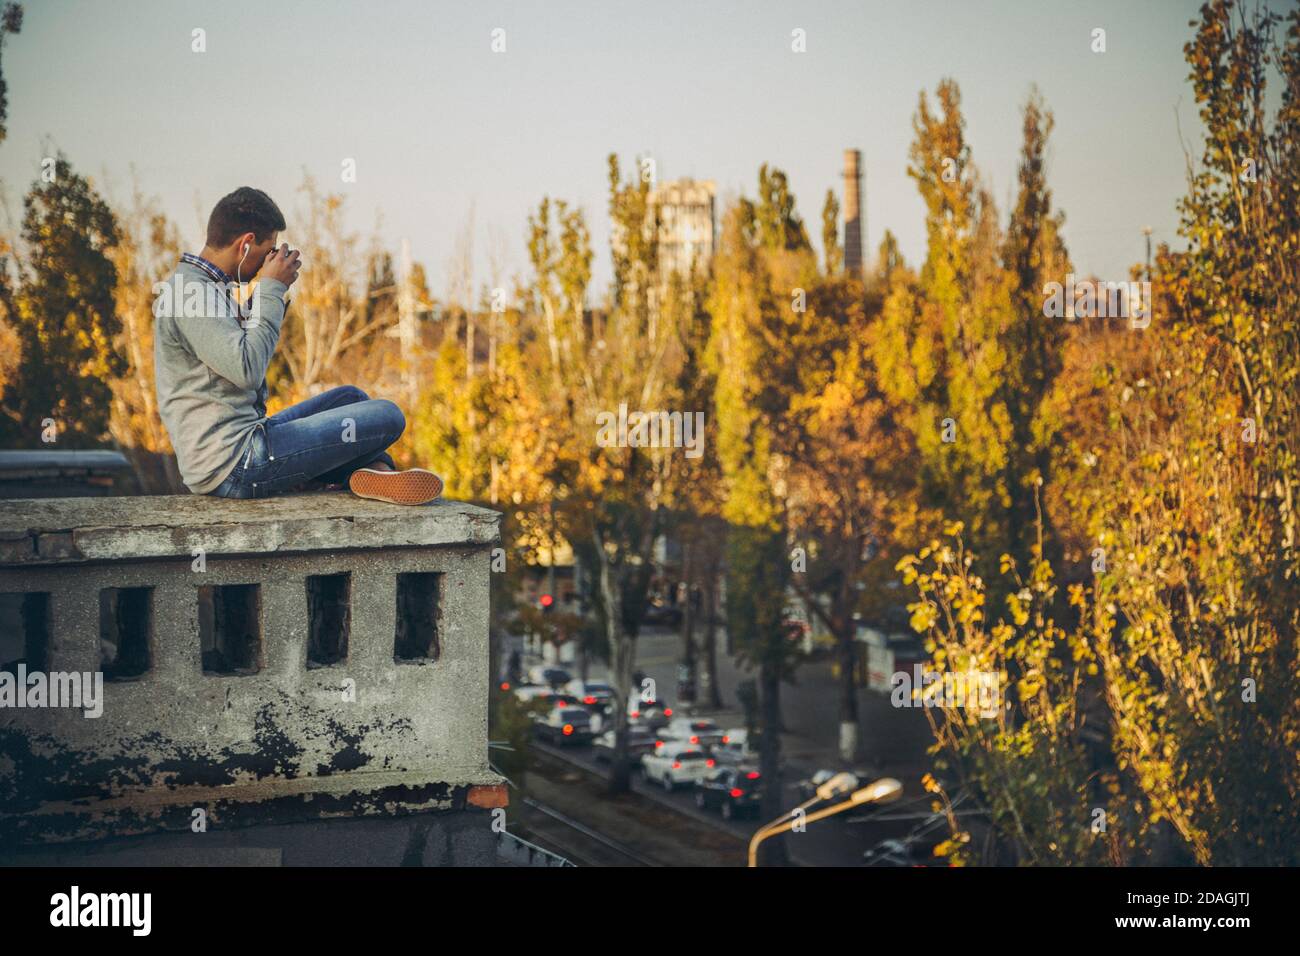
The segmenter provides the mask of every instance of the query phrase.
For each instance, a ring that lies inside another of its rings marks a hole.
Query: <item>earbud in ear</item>
[[[251,244],[245,243],[242,251],[244,255],[247,255],[251,248]]]

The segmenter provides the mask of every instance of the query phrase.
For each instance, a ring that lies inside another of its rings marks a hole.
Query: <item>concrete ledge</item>
[[[0,845],[62,842],[180,829],[199,808],[224,829],[318,819],[452,811],[477,812],[505,806],[506,794],[488,763],[489,550],[499,539],[499,513],[452,501],[411,509],[332,492],[234,502],[197,496],[0,501],[0,662],[6,666],[0,710]],[[97,703],[26,695],[27,685],[42,687],[96,688]]]
[[[208,556],[287,553],[309,551],[489,544],[498,540],[500,513],[458,502],[440,501],[421,507],[406,507],[358,498],[343,492],[323,492],[252,500],[233,500],[194,495],[95,499],[72,498],[0,500],[0,568],[85,562],[190,557],[200,551]]]

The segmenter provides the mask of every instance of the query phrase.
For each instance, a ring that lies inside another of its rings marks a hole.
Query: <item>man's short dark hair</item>
[[[224,247],[246,232],[253,232],[259,243],[265,241],[271,234],[286,229],[286,222],[278,206],[265,192],[251,187],[241,187],[220,200],[213,209],[207,225],[207,245],[215,249]]]

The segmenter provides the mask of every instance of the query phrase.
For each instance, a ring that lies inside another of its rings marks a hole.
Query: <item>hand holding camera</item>
[[[287,286],[291,286],[297,278],[301,264],[301,257],[298,250],[291,250],[287,244],[283,244],[277,249],[273,249],[268,255],[262,270],[262,276],[282,282]]]

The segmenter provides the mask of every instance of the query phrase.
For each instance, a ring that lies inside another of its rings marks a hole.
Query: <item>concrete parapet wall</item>
[[[500,782],[487,765],[489,561],[499,515],[455,502],[414,509],[324,494],[244,502],[194,497],[0,502],[0,594],[47,594],[47,634],[41,665],[45,672],[101,672],[103,623],[100,594],[107,589],[149,589],[149,664],[142,674],[103,682],[102,716],[90,718],[78,708],[0,708],[0,835],[27,841],[69,840],[176,825],[178,809],[208,807],[229,817],[263,804],[284,822],[286,800],[300,804],[303,816],[415,812],[463,805],[466,791]],[[255,664],[236,675],[210,672],[201,649],[200,589],[257,584],[259,633]],[[333,664],[309,666],[309,576],[349,575],[347,655]],[[436,574],[436,591],[436,657],[398,661],[394,646],[399,627],[398,574]]]

